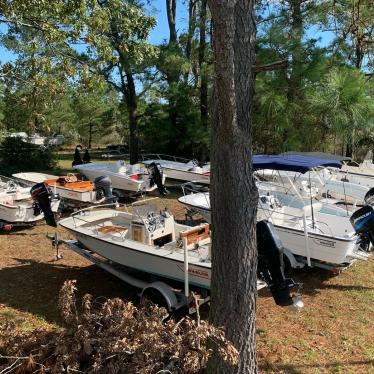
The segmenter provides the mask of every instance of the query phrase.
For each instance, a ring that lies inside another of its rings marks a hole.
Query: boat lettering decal
[[[189,267],[188,273],[193,276],[205,279],[210,279],[209,276],[209,272],[205,270],[200,269],[196,269]],[[181,265],[177,265],[178,269],[184,272],[184,266]]]
[[[330,241],[321,239],[317,239],[313,238],[313,241],[317,244],[328,247],[335,248],[335,243],[334,241]]]
[[[356,224],[356,222],[361,220],[371,215],[372,212],[370,210],[369,212],[353,220],[355,221],[352,223]]]

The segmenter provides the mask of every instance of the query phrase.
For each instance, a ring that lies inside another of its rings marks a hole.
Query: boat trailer
[[[165,307],[169,313],[173,313],[182,309],[188,309],[188,314],[194,314],[200,306],[210,301],[209,291],[203,288],[193,290],[197,292],[190,292],[188,280],[188,263],[186,264],[187,268],[184,287],[184,291],[175,288],[161,280],[146,281],[131,274],[134,270],[115,263],[100,256],[89,250],[75,240],[68,240],[60,239],[57,233],[53,235],[47,235],[47,238],[51,240],[52,245],[56,252],[55,259],[60,260],[63,256],[60,250],[60,245],[64,245],[76,253],[102,269],[118,278],[124,282],[135,288],[140,289],[139,295],[141,300],[147,299]],[[258,289],[266,287],[266,283],[262,281],[258,287]]]

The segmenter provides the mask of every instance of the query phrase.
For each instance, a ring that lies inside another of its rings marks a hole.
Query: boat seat
[[[186,243],[187,249],[192,249],[197,244],[205,244],[209,242],[210,242],[210,235],[209,231],[210,225],[208,224],[201,224],[203,225],[196,226],[186,230],[180,232],[180,239]]]
[[[128,232],[128,228],[122,226],[116,225],[107,225],[109,226],[104,226],[97,228],[97,232],[103,234],[111,234],[122,233],[126,234]]]

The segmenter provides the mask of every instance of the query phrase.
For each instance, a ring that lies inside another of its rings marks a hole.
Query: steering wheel
[[[11,180],[9,180],[6,185],[6,189],[7,191],[11,191],[16,190],[18,186],[17,183]]]

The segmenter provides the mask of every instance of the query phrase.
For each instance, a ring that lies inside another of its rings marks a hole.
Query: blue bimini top
[[[252,159],[253,167],[258,170],[265,169],[280,170],[297,172],[301,173],[305,173],[310,170],[317,167],[330,167],[341,168],[342,164],[339,160],[324,159],[308,156],[295,155],[254,155]]]

